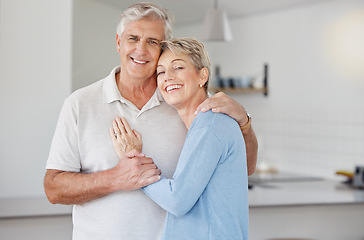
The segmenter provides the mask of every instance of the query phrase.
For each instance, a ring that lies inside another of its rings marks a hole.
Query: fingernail
[[[197,115],[198,113],[198,111],[195,111],[194,114]]]

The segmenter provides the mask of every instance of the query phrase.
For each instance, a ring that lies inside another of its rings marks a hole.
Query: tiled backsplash
[[[313,176],[320,176],[328,178],[335,178],[335,172],[341,169],[354,171],[354,165],[364,165],[364,112],[357,109],[306,109],[273,108],[269,109],[261,109],[254,112],[254,120],[253,125],[259,141],[259,146],[258,167],[264,164],[282,171],[289,172],[301,173]]]

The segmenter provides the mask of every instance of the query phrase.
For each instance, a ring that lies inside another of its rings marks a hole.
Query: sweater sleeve
[[[201,127],[190,132],[187,137],[177,165],[177,167],[172,179],[163,178],[159,181],[143,188],[146,194],[161,207],[176,216],[181,216],[185,214],[194,206],[209,182],[222,155],[222,148],[221,143],[217,136],[207,127]]]

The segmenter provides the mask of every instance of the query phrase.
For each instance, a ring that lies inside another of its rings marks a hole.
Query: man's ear
[[[119,38],[118,34],[116,34],[116,47],[118,52],[120,53],[120,36]]]

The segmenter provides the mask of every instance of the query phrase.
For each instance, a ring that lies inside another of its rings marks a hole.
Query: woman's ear
[[[207,83],[209,72],[208,74],[208,69],[205,67],[201,69],[200,72],[200,77],[201,75],[200,79],[199,84],[205,85],[206,81]]]

